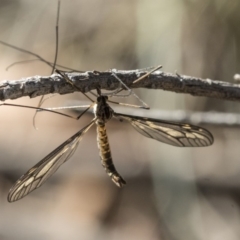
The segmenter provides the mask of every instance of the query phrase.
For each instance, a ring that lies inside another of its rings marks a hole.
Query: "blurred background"
[[[1,122],[0,147],[0,240],[17,239],[90,239],[117,239],[211,240],[236,240],[240,238],[240,164],[239,131],[238,127],[204,126],[214,135],[215,141],[213,146],[205,148],[183,149],[166,145],[140,135],[128,124],[112,120],[107,126],[113,159],[118,170],[128,183],[124,189],[117,189],[106,174],[100,163],[96,141],[96,131],[95,126],[85,135],[73,157],[66,163],[39,189],[23,199],[11,204],[7,202],[8,191],[18,178],[55,148],[88,123],[93,115],[88,113],[78,121],[48,113],[39,113],[36,120],[38,131],[32,125],[34,110],[2,106],[0,114]],[[232,82],[234,73],[240,73],[240,16],[239,12],[240,4],[239,0],[167,0],[118,1],[92,0],[61,0],[58,63],[78,70],[104,70],[114,68],[125,70],[142,68],[163,64],[163,71]],[[55,52],[55,29],[57,10],[57,0],[0,0],[0,40],[39,54],[49,61],[53,61]],[[213,111],[231,113],[239,113],[239,103],[160,91],[141,89],[135,92],[151,106],[152,111],[137,112],[143,116],[149,116],[161,119],[160,110],[173,111]],[[0,45],[0,80],[15,80],[34,75],[49,75],[52,71],[46,64],[37,62],[17,65],[6,71],[7,66],[17,61],[33,59],[33,57],[10,48]],[[44,107],[62,106],[85,103],[87,99],[79,93],[53,97],[44,103]],[[39,99],[22,98],[8,103],[23,104],[37,106]],[[121,101],[138,104],[133,97]],[[120,109],[112,107],[117,111],[124,113],[124,109]],[[67,114],[77,115],[77,113],[68,111]]]

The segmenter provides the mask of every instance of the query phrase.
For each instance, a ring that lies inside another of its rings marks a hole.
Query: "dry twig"
[[[164,90],[180,93],[187,93],[196,96],[203,96],[207,97],[233,101],[240,101],[240,85],[226,82],[207,79],[198,78],[176,74],[167,73],[160,71],[156,71],[146,78],[131,86],[132,82],[147,72],[143,70],[132,70],[128,71],[118,70],[113,71],[125,84],[131,88],[163,89]],[[77,91],[58,74],[52,74],[54,75],[44,77],[40,76],[36,76],[25,78],[20,80],[4,81],[0,84],[0,100],[3,101],[9,99],[16,99],[24,96],[28,96],[31,98],[51,93],[68,94]],[[88,72],[80,73],[73,72],[66,74],[82,92],[86,92],[93,90],[97,87],[108,90],[113,90],[119,88],[119,81],[112,75],[111,71],[98,72],[94,71],[86,71]]]

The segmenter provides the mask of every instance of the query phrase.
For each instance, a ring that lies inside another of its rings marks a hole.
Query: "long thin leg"
[[[149,72],[140,77],[133,82],[132,85],[137,83],[138,82],[142,80],[148,76],[152,73],[156,71],[161,68],[162,68],[162,65],[160,65],[158,66]],[[113,76],[120,81],[120,82],[125,88],[126,89],[121,88],[123,89],[120,91],[118,92],[120,92],[124,90],[129,90],[132,91],[127,85],[126,87],[126,83],[125,85],[119,77],[116,77],[118,76],[114,73],[113,72]]]
[[[162,68],[162,65],[160,65],[158,66],[149,72],[137,79],[132,83],[135,84],[148,76],[152,73]]]
[[[55,69],[57,65],[58,66],[74,71],[78,72],[82,72],[80,71],[62,66],[56,64],[57,60],[58,52],[58,28],[59,24],[60,6],[60,0],[58,2],[57,16],[56,25],[56,49],[55,53],[54,62],[52,63],[47,61],[39,55],[27,50],[14,46],[8,43],[4,42],[0,40],[0,44],[10,47],[14,49],[31,55],[37,57],[40,61],[44,62],[51,67],[52,67],[52,71],[51,73],[52,75]],[[36,129],[35,121],[36,115],[38,111],[45,111],[54,113],[71,118],[75,119],[79,119],[93,104],[89,106],[85,106],[88,107],[76,118],[67,114],[62,113],[54,111],[53,109],[49,109],[41,108],[41,106],[45,100],[49,99],[50,98],[54,96],[47,97],[44,101],[44,96],[42,96],[39,102],[37,107],[27,106],[15,104],[2,103],[0,106],[5,106],[24,107],[28,108],[35,109],[37,110],[33,118],[33,124]],[[71,83],[75,88],[79,89],[75,86],[73,84],[70,79],[67,82]],[[85,94],[83,93],[87,98],[93,102],[95,102]],[[11,64],[7,69],[16,64],[18,64],[18,61],[17,63]],[[36,59],[32,60],[28,60],[24,62],[35,61]],[[68,79],[66,75],[62,76],[66,79]],[[93,92],[92,94],[96,96]],[[61,109],[65,109],[63,108],[58,108]]]
[[[131,89],[116,75],[113,71],[112,74],[119,82],[120,84],[120,87],[119,87],[115,90],[109,93],[106,93],[107,97],[108,96],[110,95],[112,96],[114,95],[116,97],[123,97],[127,96],[126,97],[132,94],[133,93],[132,89]],[[123,90],[127,90],[129,92],[128,94],[118,95],[116,94],[122,91]],[[121,87],[122,84],[123,87]],[[105,94],[105,93],[103,94],[104,96]]]
[[[70,71],[58,70],[65,74],[68,73],[77,73],[75,72],[79,73],[83,73],[87,71],[84,71],[78,70],[67,68],[69,67],[65,67],[63,68],[70,69]]]
[[[57,16],[56,25],[55,29],[56,27],[55,35],[56,33],[56,41],[55,50],[55,54],[53,66],[51,74],[53,74],[54,73],[57,61],[58,53],[58,44],[59,46],[58,42],[59,38],[58,36],[59,35],[58,33],[59,23],[60,7],[60,0],[58,2]]]
[[[120,96],[122,95],[117,95],[121,90],[122,92],[122,88],[120,85],[118,88],[110,92],[104,93],[101,95],[112,97],[114,96],[119,97],[123,97],[128,96],[132,93],[124,95]]]
[[[113,95],[116,97],[127,97],[132,94],[133,96],[139,100],[142,104],[142,106],[135,105],[123,103],[121,103],[113,101],[108,101],[114,104],[118,104],[124,106],[140,108],[145,109],[150,109],[150,107],[135,94],[132,89],[131,89],[124,83],[122,81],[115,73],[112,73],[115,78],[126,88],[124,89],[129,91],[128,92],[130,93],[123,95]],[[158,66],[142,76],[135,80],[133,83],[134,84],[140,81],[148,76],[155,71],[161,68],[162,66],[160,65]],[[119,88],[113,92],[107,94],[117,93],[122,92],[120,91],[124,90],[123,88],[119,89]]]
[[[150,66],[152,67],[147,67],[139,69],[137,70],[140,71],[150,71],[154,69],[155,68],[157,67],[154,66]],[[161,65],[161,67],[162,67],[162,66]]]
[[[118,102],[113,101],[109,100],[107,101],[110,102],[110,103],[119,105],[124,106],[138,108],[149,110],[150,108],[151,107],[145,106],[143,106],[130,104]]]
[[[91,91],[88,92],[93,95],[93,96],[97,98],[98,95]]]
[[[91,105],[87,108],[81,113],[80,114],[77,118],[78,121],[89,109],[93,106],[93,104]]]
[[[77,90],[79,91],[92,102],[94,102],[94,100],[92,99],[86,94],[81,91],[68,77],[68,76],[61,71],[60,70],[56,70],[56,72],[62,76],[66,81],[68,83]]]
[[[79,120],[92,106],[96,103],[94,103],[90,105],[86,105],[85,107],[88,107],[79,115],[80,116],[74,117],[70,115],[55,111],[51,109],[44,108],[38,107],[29,106],[25,105],[13,104],[5,103],[1,103],[0,106],[7,106],[18,107],[25,108],[34,109],[38,111],[44,111],[53,113],[63,116],[77,120]],[[82,107],[84,107],[83,105]]]
[[[58,52],[58,26],[59,22],[60,8],[60,1],[58,1],[57,17],[56,22],[56,28],[55,26],[56,30],[55,32],[56,34],[56,44],[54,61],[51,74],[53,74],[53,73],[55,69],[57,60]],[[36,117],[37,113],[37,111],[36,111],[33,117],[33,125],[36,130],[37,128],[35,122]],[[44,95],[42,95],[37,107],[41,107],[44,99]]]
[[[39,107],[28,106],[26,105],[13,104],[5,103],[1,103],[0,106],[8,106],[19,107],[33,109],[43,111],[45,111],[61,115],[67,117],[71,118],[76,119],[76,118],[70,115],[59,112],[52,110]]]
[[[79,105],[77,106],[70,106],[60,107],[46,108],[42,108],[45,110],[39,109],[36,111],[40,112],[47,110],[45,109],[50,110],[62,110],[71,109],[84,108],[88,108],[92,105]]]
[[[88,109],[92,107],[92,105],[79,105],[75,106],[71,106],[57,107],[47,108],[43,108],[37,109],[37,112],[42,112],[46,110],[62,110],[71,109],[84,108],[88,108]],[[109,103],[110,101],[110,103],[119,105],[124,106],[138,108],[146,109],[150,109],[151,108],[147,108],[143,106],[136,105],[124,103],[112,101],[113,100],[108,100]]]
[[[51,65],[52,68],[54,64],[52,62],[46,61],[48,60],[43,61],[40,59],[31,59],[29,60],[25,60],[13,62],[13,63],[6,67],[6,71],[7,71],[14,66],[19,64],[23,64],[36,61],[41,61],[45,63],[47,62],[48,63]],[[84,72],[82,71],[81,71],[71,68],[58,64],[57,64],[54,66],[68,70],[71,72]]]
[[[50,99],[56,96],[58,94],[50,94],[52,95],[48,96],[43,100],[41,105],[46,101],[49,99]]]
[[[138,98],[138,101],[142,103],[142,108],[147,109],[149,109],[149,106],[135,94],[133,90],[131,89],[124,83],[122,81],[114,72],[113,75],[114,77],[115,75],[115,78],[119,80],[122,85],[129,91],[129,94],[125,95],[115,95],[115,97],[124,97],[122,96],[126,97],[131,95],[132,94],[137,100]],[[119,91],[120,93],[123,89]]]
[[[20,48],[5,42],[0,40],[0,44],[5,45],[3,46],[7,46],[16,50],[32,55],[38,58],[42,61],[44,62],[52,68],[52,64],[51,64],[39,55],[27,50]]]

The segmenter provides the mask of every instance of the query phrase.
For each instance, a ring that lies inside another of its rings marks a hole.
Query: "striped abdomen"
[[[97,122],[97,140],[99,151],[100,156],[101,160],[101,163],[107,173],[114,183],[119,187],[123,187],[126,183],[125,181],[119,174],[116,170],[112,160],[110,148],[105,125],[106,124]]]

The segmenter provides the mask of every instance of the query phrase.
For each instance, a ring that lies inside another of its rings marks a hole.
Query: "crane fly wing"
[[[72,156],[76,149],[82,137],[90,128],[94,124],[95,120],[94,118],[90,123],[71,137],[63,143],[39,162],[22,176],[20,178],[10,190],[9,192],[8,199],[9,202],[13,202],[18,200],[24,197],[36,189],[43,185],[43,184],[50,176],[56,172],[58,168]]]
[[[121,119],[126,120],[131,123],[132,126],[140,133],[145,136],[170,145],[181,147],[202,147],[212,145],[214,140],[212,134],[207,130],[203,128],[194,125],[177,123],[160,120],[149,118],[134,116],[124,114],[114,113],[114,116]]]

